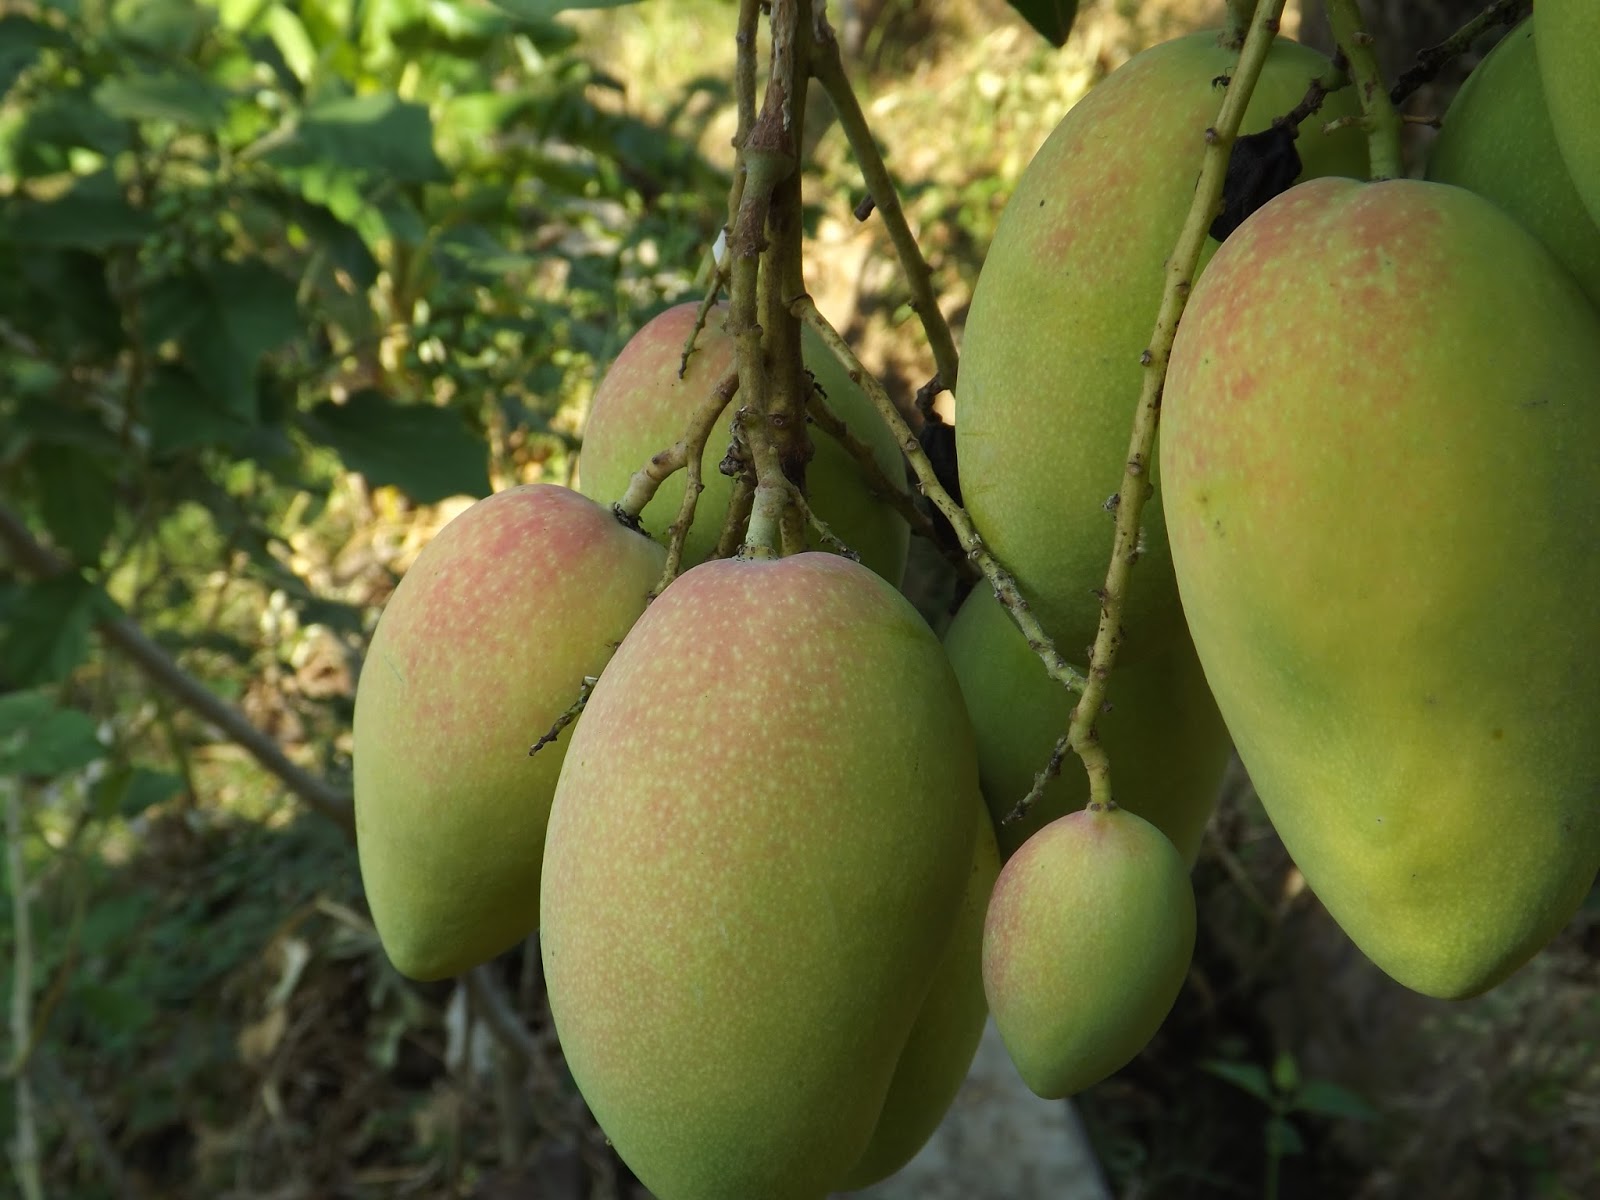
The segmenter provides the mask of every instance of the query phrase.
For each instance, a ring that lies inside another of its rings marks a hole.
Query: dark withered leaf
[[[1223,241],[1256,210],[1290,187],[1302,171],[1302,163],[1297,151],[1294,131],[1287,126],[1274,126],[1264,131],[1239,137],[1235,142],[1230,158],[1224,186],[1222,210],[1210,227],[1211,237]]]

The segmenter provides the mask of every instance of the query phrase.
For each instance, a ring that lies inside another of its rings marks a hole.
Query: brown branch
[[[124,616],[101,616],[96,623],[102,637],[138,667],[148,679],[246,751],[306,805],[337,823],[347,834],[354,835],[353,805],[349,793],[335,788],[290,760],[276,741],[259,729],[241,712],[186,672],[168,652],[148,637],[135,622]],[[19,516],[0,505],[0,541],[24,570],[41,581],[60,577],[72,570],[64,560],[35,540]]]
[[[836,37],[825,23],[816,35],[812,69],[831,101],[861,169],[872,203],[881,215],[909,284],[912,304],[921,321],[943,385],[953,390],[957,382],[959,361],[951,331],[934,294],[930,269],[910,228],[892,178],[874,140],[864,114],[845,71]],[[864,220],[863,207],[856,208],[858,217]]]
[[[897,486],[886,476],[870,445],[850,431],[845,421],[832,410],[818,389],[813,387],[807,410],[814,422],[853,458],[862,472],[869,490],[889,504],[908,524],[914,533],[927,539],[940,549],[961,576],[970,581],[980,577],[980,572],[965,555],[939,538],[932,520],[905,489]]]
[[[1496,0],[1441,43],[1418,52],[1415,65],[1403,72],[1389,91],[1392,104],[1400,104],[1422,86],[1436,78],[1445,65],[1468,49],[1478,37],[1497,25],[1513,26],[1533,9],[1533,0]]]

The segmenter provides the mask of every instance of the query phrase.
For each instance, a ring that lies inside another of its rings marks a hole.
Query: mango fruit
[[[869,1186],[899,1171],[923,1147],[944,1117],[971,1068],[988,1014],[981,969],[982,934],[988,905],[1001,864],[993,826],[981,796],[973,798],[979,833],[958,919],[898,1063],[867,1151],[843,1180],[841,1190],[852,1191]]]
[[[1593,220],[1600,225],[1600,119],[1600,6],[1592,0],[1541,0],[1536,10],[1535,36],[1540,73],[1551,123],[1569,172]]]
[[[1185,612],[1208,682],[1270,819],[1316,895],[1359,948],[1398,982],[1433,997],[1462,998],[1490,989],[1533,955],[1574,913],[1600,868],[1600,626],[1592,611],[1600,580],[1600,319],[1573,279],[1533,237],[1488,201],[1458,187],[1419,181],[1313,180],[1269,202],[1230,237],[1199,282],[1179,327],[1166,385],[1162,449],[1168,525]]]
[[[1071,756],[1023,818],[1012,822],[1004,820],[1031,789],[1059,737],[1068,727],[1077,697],[1052,679],[989,588],[977,587],[969,594],[944,635],[944,644],[971,714],[977,740],[980,780],[997,826],[1001,854],[1007,858],[1040,827],[1088,803],[1087,778],[1076,756]],[[1170,839],[1188,864],[1194,863],[1231,754],[1231,743],[1186,631],[1164,649],[1130,665],[1117,665],[1106,693],[1111,709],[1101,715],[1097,729],[1111,759],[1114,797],[1118,805],[1151,821]]]
[[[1000,219],[977,281],[966,326],[956,399],[956,438],[966,508],[991,549],[1016,576],[1027,599],[1071,659],[1094,635],[1115,526],[1107,501],[1119,491],[1143,374],[1141,362],[1160,301],[1163,267],[1189,208],[1208,129],[1222,104],[1219,80],[1231,71],[1237,54],[1220,46],[1216,33],[1200,33],[1159,44],[1131,58],[1073,105],[1025,170]],[[1181,615],[1162,518],[1158,467],[1150,475],[1157,491],[1143,512],[1144,550],[1132,576],[1124,611],[1122,665],[1160,647],[1181,632]],[[1330,68],[1324,56],[1281,38],[1274,44],[1244,120],[1245,132],[1262,130],[1301,100],[1310,81]],[[1365,143],[1353,129],[1323,136],[1313,122],[1298,138],[1305,176],[1365,172]],[[1357,111],[1352,88],[1332,94],[1320,117],[1323,122]]]
[[[1489,199],[1533,233],[1576,278],[1592,302],[1600,306],[1600,226],[1591,217],[1568,172],[1556,140],[1544,98],[1536,50],[1533,17],[1514,28],[1475,67],[1452,101],[1428,158],[1427,179],[1468,188]]]
[[[687,423],[735,361],[735,344],[723,328],[727,307],[719,305],[710,312],[681,379],[679,373],[684,344],[693,327],[698,304],[686,303],[667,309],[647,323],[628,342],[597,385],[585,426],[580,465],[579,491],[605,505],[621,500],[635,471],[683,436]],[[906,565],[910,532],[905,520],[870,489],[859,465],[831,436],[813,429],[814,455],[806,469],[807,490],[817,516],[872,569],[898,587]],[[803,360],[835,413],[870,447],[886,478],[897,483],[905,478],[900,447],[866,395],[808,326],[802,333]],[[683,566],[694,565],[711,557],[726,518],[734,483],[717,469],[729,447],[729,423],[738,403],[737,395],[708,440],[702,458],[703,491],[684,547]],[[640,516],[643,529],[664,542],[682,501],[687,476],[679,471],[666,479]],[[812,548],[820,548],[814,530],[807,529]]]
[[[1001,1038],[1023,1081],[1040,1097],[1059,1098],[1080,1092],[1126,1065],[1153,1037],[1176,1001],[1193,955],[1197,918],[1188,867],[1167,838],[1149,822],[1121,808],[1093,806],[1060,817],[1035,833],[1003,867],[990,903],[983,938],[982,965],[986,994]]]
[[[422,981],[458,974],[506,950],[539,924],[539,869],[549,811],[571,729],[530,757],[529,749],[578,698],[585,676],[597,676],[640,613],[665,564],[662,547],[618,522],[610,511],[562,486],[539,484],[508,489],[479,501],[445,526],[419,554],[383,610],[359,678],[354,709],[354,806],[361,875],[380,940],[397,971]]]
[[[808,552],[775,561],[716,560],[688,570],[669,586],[631,630],[594,691],[570,746],[554,799],[543,867],[541,945],[551,1011],[572,1077],[622,1158],[659,1200],[813,1199],[838,1186],[867,1154],[907,1043],[952,938],[973,866],[978,781],[972,732],[959,689],[935,635],[903,596],[869,569],[838,555]]]

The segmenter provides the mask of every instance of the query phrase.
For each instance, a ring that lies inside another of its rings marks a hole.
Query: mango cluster
[[[357,692],[354,779],[361,869],[381,941],[399,971],[424,980],[462,973],[537,932],[551,1009],[571,1075],[623,1159],[660,1200],[818,1197],[881,1180],[917,1153],[952,1101],[991,1012],[1021,1076],[1040,1096],[1072,1095],[1120,1069],[1148,1042],[1180,996],[1197,934],[1190,868],[1234,750],[1307,882],[1357,944],[1399,983],[1434,996],[1467,997],[1494,985],[1536,952],[1573,913],[1600,869],[1600,627],[1588,607],[1600,587],[1600,181],[1594,173],[1600,73],[1566,53],[1600,38],[1588,4],[1546,0],[1460,90],[1424,179],[1367,182],[1363,134],[1302,129],[1295,182],[1205,251],[1173,350],[1141,542],[1099,736],[1111,759],[1114,802],[1094,804],[1072,762],[1020,821],[1010,819],[1076,704],[1046,673],[992,590],[976,587],[938,637],[900,591],[910,532],[872,480],[901,478],[900,447],[859,387],[809,333],[802,352],[815,386],[878,463],[874,473],[822,435],[806,479],[813,509],[862,561],[812,547],[780,559],[717,556],[735,491],[716,468],[727,439],[711,438],[682,572],[656,594],[685,484],[681,471],[629,520],[612,507],[641,467],[677,440],[734,360],[719,310],[669,309],[630,340],[595,393],[578,489],[515,487],[475,504],[429,543],[383,612]],[[955,416],[961,480],[970,515],[1064,655],[1082,663],[1097,629],[1132,415],[1165,264],[1190,206],[1199,151],[1235,55],[1212,33],[1154,46],[1116,71],[1071,109],[1018,183],[982,268],[965,331]],[[1243,129],[1265,130],[1332,67],[1305,47],[1276,41]],[[1357,115],[1350,89],[1329,96],[1319,122]]]

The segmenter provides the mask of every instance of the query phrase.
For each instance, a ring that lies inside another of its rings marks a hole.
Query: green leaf
[[[317,50],[300,17],[282,4],[274,4],[266,13],[264,21],[266,29],[283,58],[286,66],[303,85],[309,83],[318,61]]]
[[[18,200],[0,210],[0,234],[35,247],[64,247],[100,253],[116,247],[138,246],[159,227],[151,215],[133,207],[122,194],[109,170],[79,179],[72,188],[49,200]]]
[[[4,96],[22,73],[35,62],[43,50],[69,44],[69,39],[65,33],[25,16],[11,13],[0,18],[0,96]]]
[[[1257,1097],[1264,1103],[1271,1103],[1273,1096],[1272,1088],[1265,1070],[1257,1064],[1220,1060],[1207,1060],[1200,1064],[1202,1069]]]
[[[209,303],[183,337],[184,361],[225,413],[248,423],[257,420],[256,373],[262,357],[299,334],[301,326],[294,282],[259,261],[215,264],[201,279]]]
[[[491,0],[496,6],[513,15],[528,21],[548,21],[561,12],[619,7],[638,2],[638,0]]]
[[[104,543],[111,530],[115,514],[114,480],[108,472],[105,459],[72,445],[47,445],[36,446],[28,456],[41,516],[52,537],[81,565],[97,564]]]
[[[639,2],[636,0],[491,0],[494,6],[526,21],[547,21],[558,13],[566,13],[584,8],[617,8]]]
[[[11,136],[8,149],[13,161],[13,169],[30,176],[64,172],[71,169],[71,150],[88,149],[109,157],[130,147],[130,127],[104,111],[85,90],[47,95],[29,107],[21,124]]]
[[[94,99],[111,115],[130,121],[169,121],[188,128],[212,130],[221,124],[226,114],[224,95],[202,78],[162,75],[131,75],[104,80],[94,91]]]
[[[0,694],[0,775],[54,776],[83,767],[106,753],[96,734],[96,723],[89,715],[75,709],[58,707],[45,693],[35,691]]]
[[[57,682],[65,678],[87,656],[90,630],[102,604],[101,593],[81,577],[75,574],[17,587],[6,604],[0,607],[0,626],[7,629],[0,643],[0,676],[15,686],[27,687]]]
[[[182,56],[192,51],[196,43],[216,19],[214,13],[203,8],[192,0],[121,0],[112,7],[114,30],[118,39],[135,47],[161,55]]]
[[[97,811],[103,816],[117,815],[131,820],[154,805],[162,803],[183,791],[186,786],[182,777],[176,774],[138,766],[121,768],[106,775],[96,782],[92,794]]]
[[[1293,1124],[1283,1117],[1274,1116],[1267,1121],[1264,1127],[1264,1136],[1267,1152],[1272,1158],[1278,1158],[1297,1155],[1304,1152],[1305,1144],[1299,1132]]]
[[[1009,0],[1011,6],[1054,46],[1059,48],[1064,45],[1074,22],[1078,7],[1078,0]]]
[[[363,473],[373,485],[395,485],[419,503],[433,503],[455,495],[481,496],[488,494],[487,453],[483,440],[472,432],[456,412],[428,405],[402,405],[371,389],[354,394],[344,405],[325,401],[303,418],[309,436],[335,449],[350,469]]]
[[[191,374],[178,367],[163,366],[151,374],[140,402],[149,427],[151,456],[159,458],[206,446],[232,446],[250,427],[246,421],[222,408]]]
[[[1359,1095],[1337,1084],[1324,1080],[1314,1079],[1306,1082],[1294,1096],[1292,1107],[1302,1112],[1361,1121],[1377,1121],[1381,1115],[1373,1105]]]
[[[441,182],[448,177],[434,150],[432,123],[426,106],[401,100],[389,92],[321,101],[307,108],[290,140],[267,156],[272,160],[288,166],[306,166],[322,162],[338,163],[343,169],[366,172],[404,183]]]

